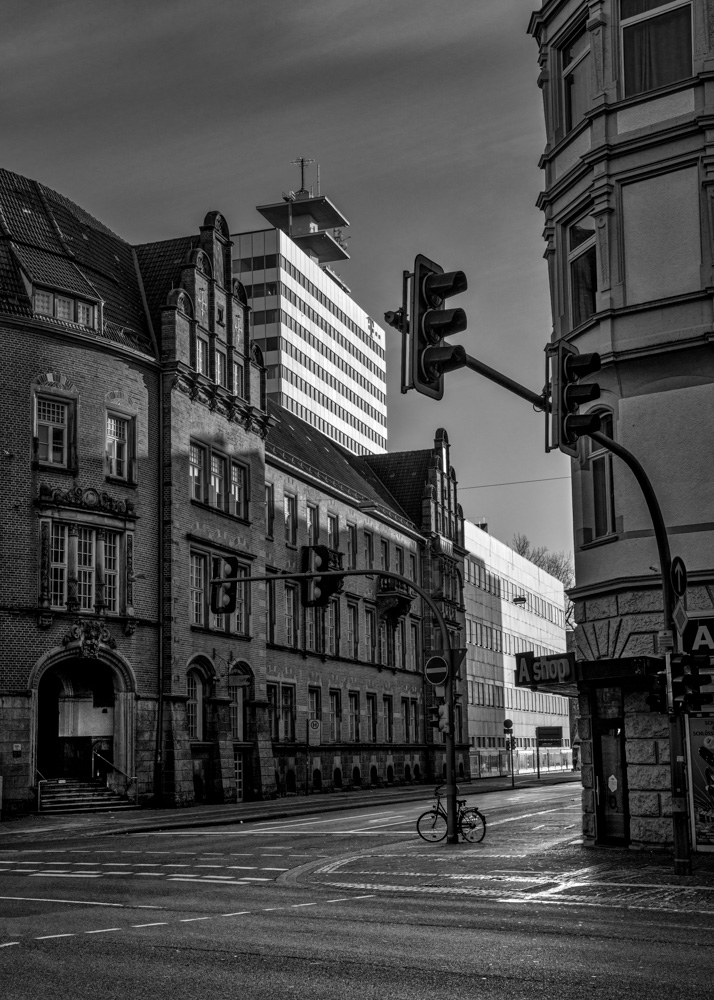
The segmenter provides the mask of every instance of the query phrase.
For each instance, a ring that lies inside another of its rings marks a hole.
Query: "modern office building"
[[[509,765],[503,723],[506,718],[512,720],[517,749],[516,766],[536,767],[535,752],[539,747],[559,748],[558,762],[571,763],[570,699],[551,693],[537,692],[513,686],[517,653],[531,650],[538,656],[563,652],[566,648],[564,606],[565,597],[562,583],[489,534],[484,528],[466,520],[464,526],[465,561],[464,566],[464,602],[466,610],[466,675],[468,691],[468,729],[471,745],[471,769],[473,775],[505,771]]]
[[[330,265],[349,258],[339,234],[349,223],[327,197],[302,190],[286,195],[281,202],[257,207],[271,228],[233,235],[233,270],[246,289],[252,312],[252,339],[261,348],[267,369],[268,397],[356,454],[383,453],[387,447],[386,363],[384,330],[350,297],[349,289]]]
[[[601,354],[600,398],[588,408],[601,414],[603,431],[634,455],[650,479],[661,508],[672,556],[680,556],[688,567],[687,614],[691,621],[714,619],[714,483],[708,458],[714,447],[714,270],[714,152],[713,115],[714,24],[711,3],[701,0],[544,0],[528,28],[538,44],[547,141],[541,160],[545,185],[538,202],[544,213],[555,341],[563,339],[581,351]],[[646,673],[636,673],[638,657],[657,654],[656,635],[664,626],[661,566],[651,518],[635,479],[622,460],[585,437],[572,464],[576,586],[571,592],[577,621],[584,798],[583,831],[587,842],[662,846],[673,840],[673,810],[680,830],[684,796],[672,797],[669,730],[667,717],[648,708]],[[714,845],[708,782],[697,751],[687,754],[692,765],[691,829],[694,843]],[[608,662],[622,670],[616,681]]]

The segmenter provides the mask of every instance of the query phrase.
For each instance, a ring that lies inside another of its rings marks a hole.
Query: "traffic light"
[[[686,707],[687,687],[685,680],[685,671],[687,664],[687,655],[678,653],[670,655],[670,665],[672,690],[673,708],[675,712],[680,712],[685,711]]]
[[[689,663],[684,675],[684,681],[687,693],[686,698],[687,705],[690,710],[696,712],[701,711],[703,706],[714,703],[714,694],[707,692],[703,694],[701,688],[714,684],[714,678],[709,674],[701,673],[702,670],[707,670],[710,665],[710,658],[708,654],[690,654],[688,658]]]
[[[445,702],[438,705],[438,729],[445,734],[449,732],[448,710],[448,706]]]
[[[312,578],[301,580],[302,602],[305,607],[323,607],[327,606],[331,597],[342,589],[344,577],[340,576],[319,576],[320,573],[339,571],[342,567],[341,562],[341,553],[330,549],[326,546],[304,546],[302,550],[302,572],[315,574]]]
[[[573,457],[577,457],[577,442],[580,436],[600,430],[600,415],[591,413],[581,414],[577,412],[581,404],[600,398],[600,387],[597,383],[580,384],[581,379],[601,369],[600,357],[597,353],[580,354],[573,345],[561,339],[551,353],[552,361],[551,386],[551,449],[557,448]]]
[[[427,720],[428,726],[431,728],[439,728],[440,724],[440,717],[439,710],[440,706],[436,705],[428,707],[427,712],[428,713]]]
[[[239,568],[239,560],[235,557],[224,557],[219,560],[220,566],[216,575],[216,579],[211,580],[210,591],[210,608],[212,613],[216,615],[231,614],[236,611]]]
[[[666,673],[661,672],[652,675],[648,678],[649,686],[649,692],[645,700],[651,712],[666,714],[667,710],[667,700]]]
[[[462,345],[450,345],[443,338],[464,331],[467,325],[466,314],[462,308],[448,309],[444,307],[444,300],[467,289],[467,279],[462,271],[446,272],[440,266],[419,253],[415,259],[408,335],[411,364],[411,379],[413,387],[421,393],[440,400],[443,396],[443,374],[463,366],[466,360],[466,352]]]

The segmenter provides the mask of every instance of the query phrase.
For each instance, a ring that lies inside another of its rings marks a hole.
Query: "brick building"
[[[437,600],[459,644],[463,641],[463,526],[445,432],[439,430],[433,449],[408,454],[357,457],[267,399],[262,351],[250,341],[248,304],[242,284],[231,276],[231,244],[225,219],[213,211],[190,237],[131,247],[69,200],[37,183],[2,170],[0,177],[0,329],[13,372],[3,402],[1,458],[3,469],[0,611],[0,762],[5,810],[32,809],[55,781],[95,777],[131,800],[183,804],[361,783],[440,777],[445,751],[425,725],[426,698],[420,655],[432,646],[432,616],[379,573],[381,566],[419,578]],[[344,564],[375,571],[346,581],[343,593],[323,612],[303,609],[297,589],[279,575],[299,568],[300,547],[317,538],[343,554]],[[235,614],[215,617],[209,608],[210,582],[227,554],[238,558],[245,575],[276,574],[275,583],[245,586]],[[456,755],[461,774],[468,777],[468,739],[464,719]],[[320,744],[307,747],[307,720],[321,721]]]

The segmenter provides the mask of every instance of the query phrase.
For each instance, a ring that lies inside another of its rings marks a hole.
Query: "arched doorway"
[[[114,787],[125,791],[134,775],[134,676],[128,665],[115,651],[100,649],[98,657],[81,656],[71,649],[50,652],[36,665],[30,679],[30,686],[35,692],[35,767],[41,778],[79,779],[104,778]]]

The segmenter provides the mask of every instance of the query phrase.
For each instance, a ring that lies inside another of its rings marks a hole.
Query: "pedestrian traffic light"
[[[439,709],[439,705],[434,705],[427,708],[427,722],[430,728],[439,728],[440,720]]]
[[[465,365],[466,352],[462,345],[450,345],[443,338],[464,331],[467,325],[466,314],[462,308],[448,309],[443,305],[446,299],[467,290],[467,279],[462,271],[447,272],[438,264],[419,254],[415,259],[408,333],[412,385],[421,393],[440,400],[443,396],[443,374]]]
[[[449,732],[448,706],[445,702],[438,705],[438,729],[445,734]]]
[[[320,573],[336,572],[342,569],[342,558],[341,553],[318,544],[317,546],[303,546],[302,551],[302,572],[314,574],[311,578],[302,580],[302,604],[307,607],[323,607],[327,606],[331,597],[342,589],[344,576],[321,576]]]
[[[552,361],[551,378],[551,449],[557,448],[572,457],[577,457],[577,442],[580,437],[600,429],[600,415],[594,413],[578,414],[578,409],[582,404],[600,398],[600,386],[596,383],[580,384],[581,379],[601,369],[600,355],[594,353],[582,354],[570,343],[561,339],[550,353]]]
[[[210,591],[210,608],[212,613],[216,615],[231,614],[236,611],[239,568],[240,564],[238,558],[230,556],[214,561],[220,563],[217,577],[211,580]]]
[[[667,699],[666,676],[666,672],[661,672],[649,676],[648,680],[649,686],[649,691],[645,700],[651,712],[657,712],[663,714],[667,713]]]

